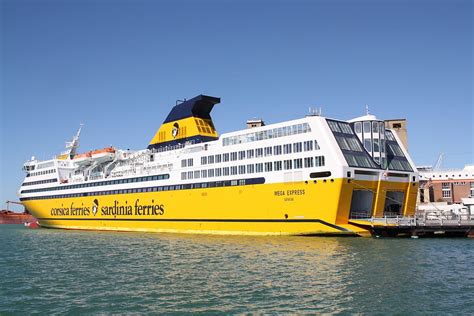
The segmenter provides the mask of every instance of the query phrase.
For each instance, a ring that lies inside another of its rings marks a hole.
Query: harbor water
[[[0,314],[49,314],[200,313],[338,313],[391,314],[474,314],[474,239],[421,239],[297,237],[260,237],[76,231],[45,229],[27,229],[20,225],[1,225],[0,230]]]

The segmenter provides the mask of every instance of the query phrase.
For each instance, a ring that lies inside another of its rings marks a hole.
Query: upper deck
[[[19,193],[21,198],[36,198],[60,193],[69,194],[96,193],[105,191],[136,190],[154,187],[166,189],[197,184],[213,185],[219,182],[240,183],[243,179],[250,183],[261,182],[270,183],[303,181],[313,181],[318,179],[353,178],[372,180],[382,177],[400,182],[417,180],[414,165],[391,131],[384,131],[384,136],[401,150],[396,152],[388,148],[387,153],[396,153],[385,167],[376,163],[364,147],[349,123],[325,118],[320,116],[310,116],[304,118],[223,134],[216,140],[195,144],[189,142],[132,152],[117,150],[106,159],[92,160],[89,165],[75,162],[74,159],[55,159],[45,162],[29,162],[35,169],[30,171]],[[389,163],[398,159],[405,161],[404,165]],[[47,164],[48,168],[38,168]]]
[[[395,133],[383,127],[383,122],[370,115],[349,121],[330,119],[315,114],[298,119],[231,132],[218,136],[210,114],[213,107],[220,102],[219,98],[201,95],[175,105],[156,133],[147,149],[137,151],[119,150],[111,147],[77,154],[81,127],[66,147],[66,151],[54,159],[46,161],[39,161],[33,158],[23,166],[27,174],[19,193],[21,198],[38,198],[51,195],[78,194],[114,191],[132,193],[136,190],[177,189],[225,184],[277,183],[325,180],[342,178],[367,180],[388,179],[395,182],[413,182],[418,180],[415,166]]]

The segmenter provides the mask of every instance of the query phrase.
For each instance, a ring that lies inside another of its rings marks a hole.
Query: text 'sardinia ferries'
[[[138,151],[119,150],[112,147],[83,153],[77,153],[80,130],[67,147],[67,151],[55,159],[46,161],[30,160],[24,164],[26,176],[19,193],[22,202],[44,227],[72,229],[266,235],[326,235],[330,234],[367,235],[368,231],[356,223],[356,219],[399,215],[405,216],[414,214],[418,183],[418,175],[411,159],[395,133],[384,128],[384,123],[370,114],[348,122],[311,115],[300,119],[269,125],[258,122],[248,122],[250,128],[218,136],[210,115],[213,106],[221,102],[219,98],[201,95],[174,106],[146,149]]]

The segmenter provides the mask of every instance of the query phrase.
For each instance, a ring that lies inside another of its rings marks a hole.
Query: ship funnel
[[[210,114],[215,104],[220,103],[220,98],[204,95],[200,95],[188,100],[174,106],[163,123],[154,136],[147,149],[156,149],[188,143],[200,143],[219,139],[213,123]]]

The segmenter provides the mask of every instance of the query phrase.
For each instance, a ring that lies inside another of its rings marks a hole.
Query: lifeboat
[[[86,152],[88,153],[76,154],[72,160],[76,165],[81,166],[87,165],[91,164],[92,161],[91,152]]]
[[[114,159],[116,152],[115,148],[111,147],[101,149],[92,151],[91,153],[91,157],[94,162],[98,162],[100,163],[110,161]]]

